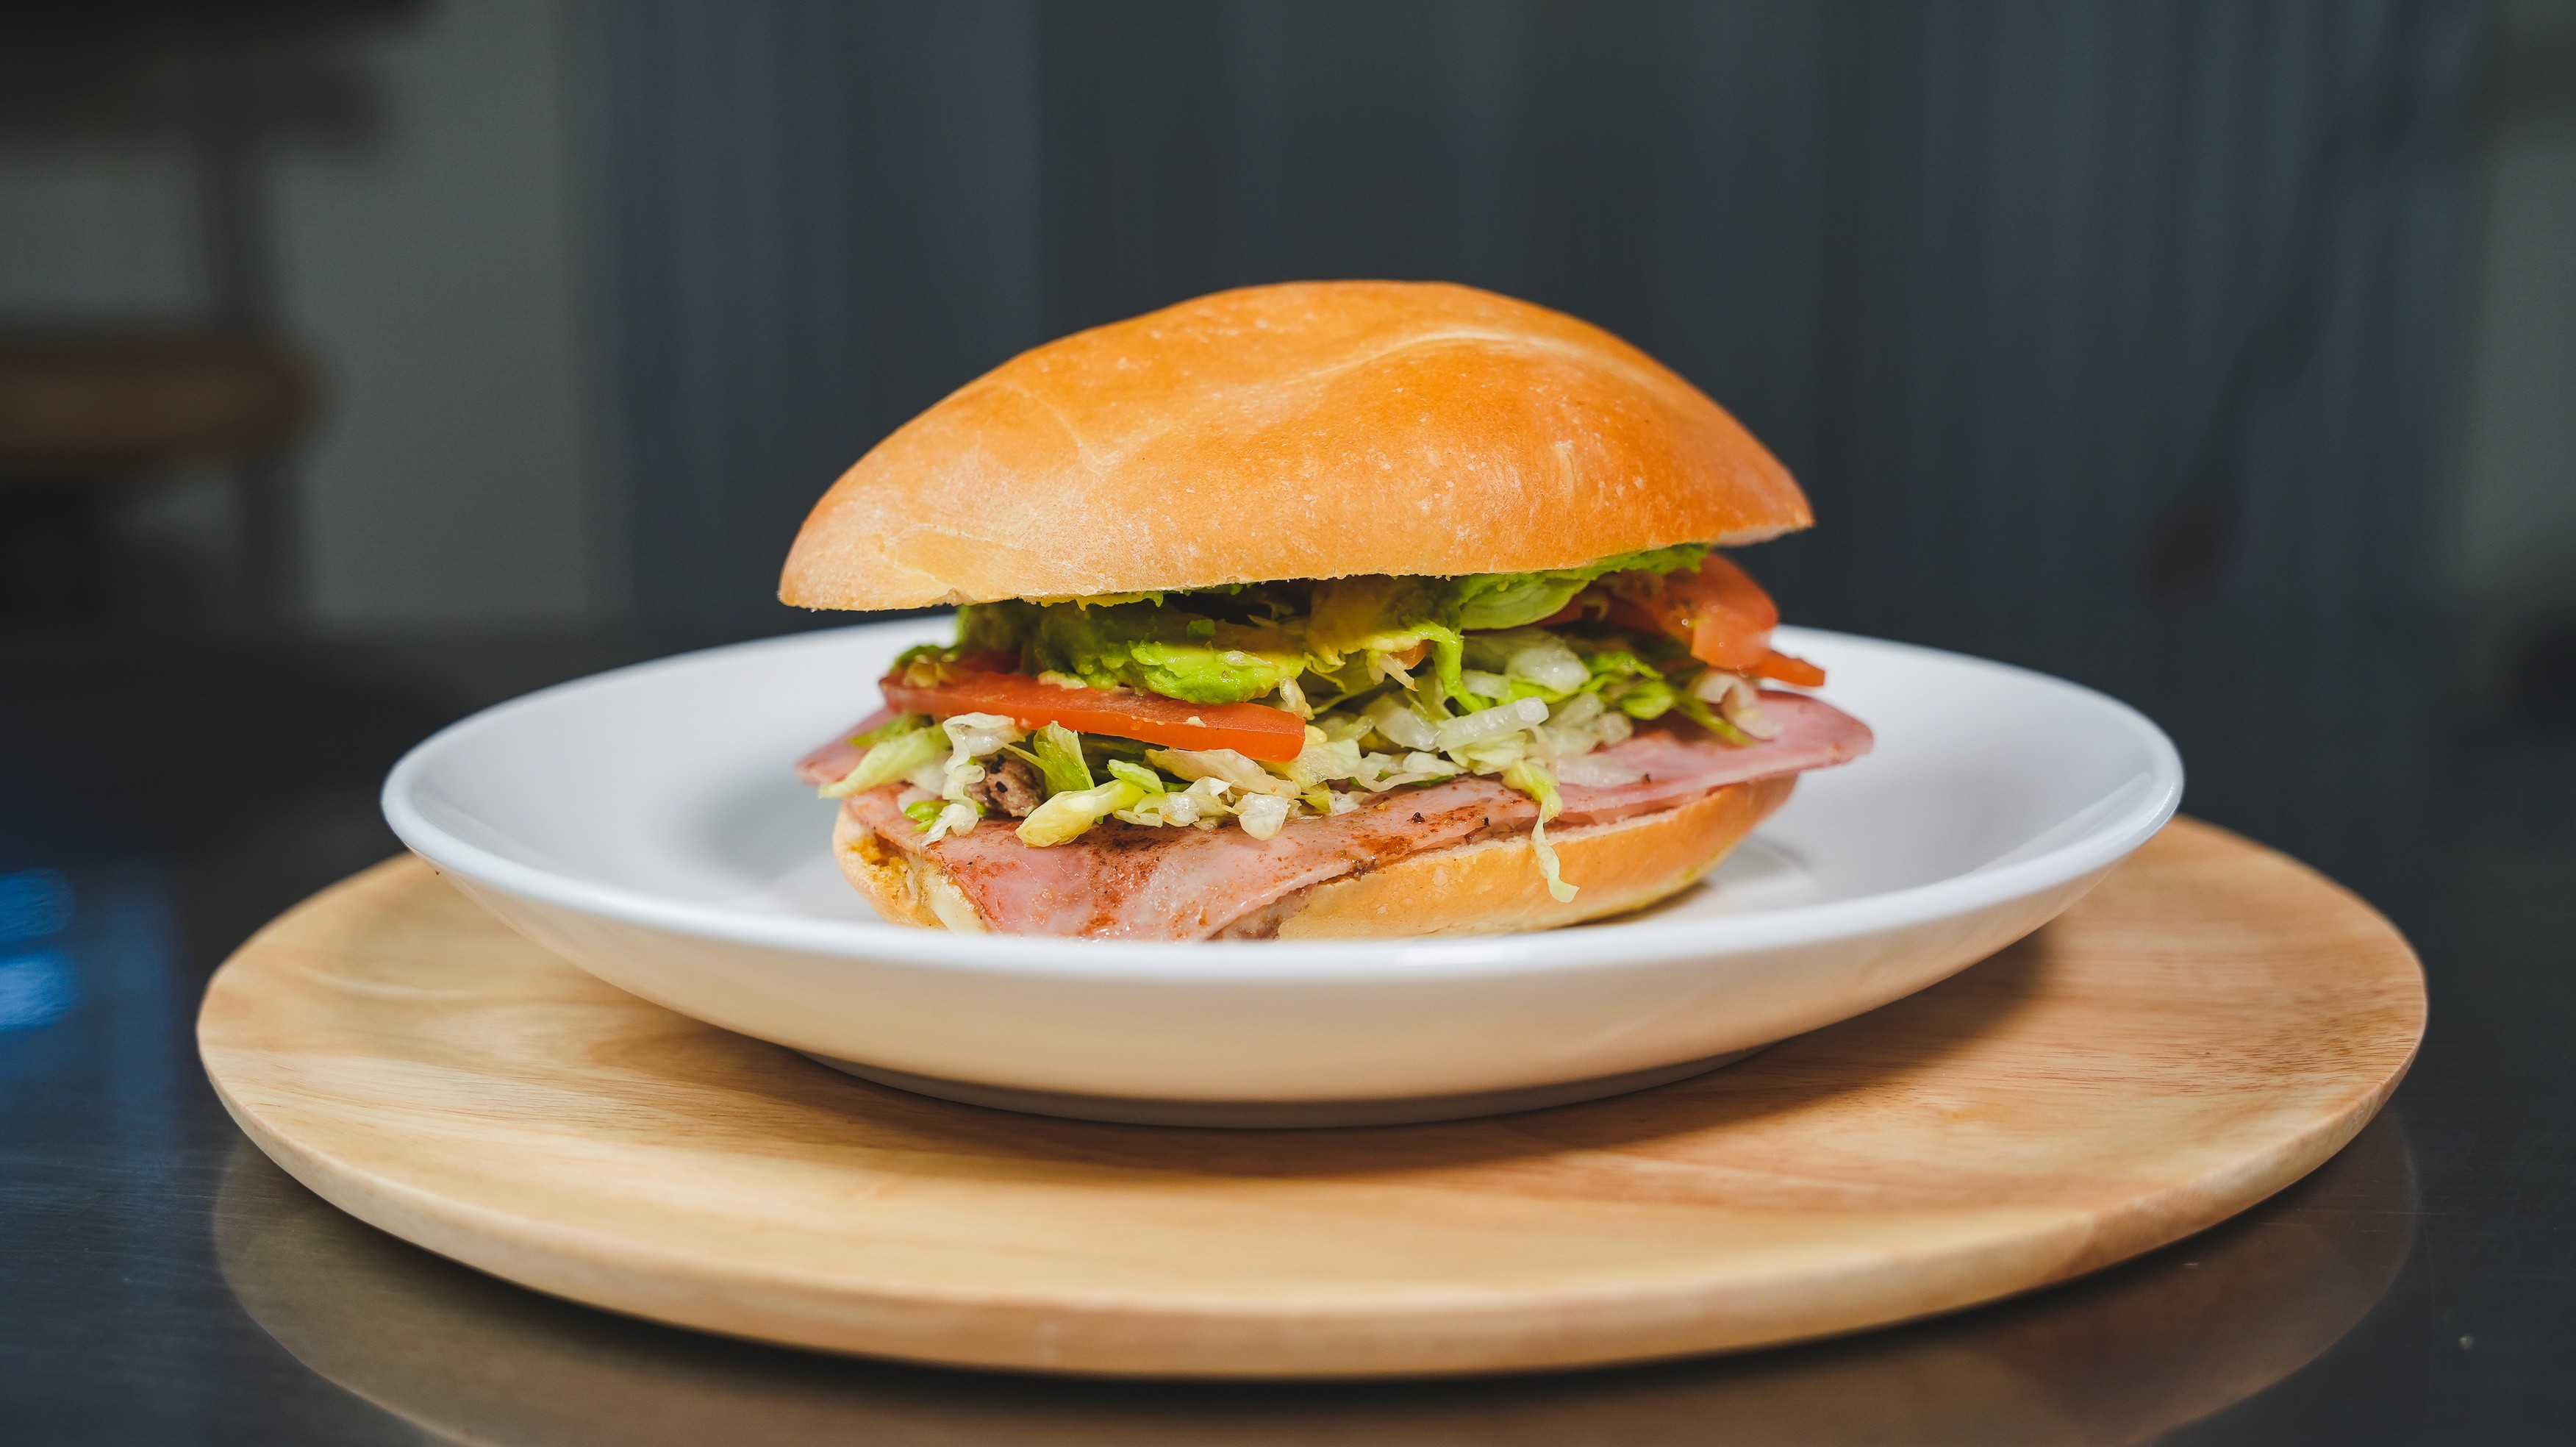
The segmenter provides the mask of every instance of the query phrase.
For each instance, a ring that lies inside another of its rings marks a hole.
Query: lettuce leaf
[[[1730,746],[1747,747],[1759,742],[1710,708],[1708,704],[1689,691],[1678,691],[1673,707]]]
[[[1169,784],[1154,770],[1122,760],[1112,759],[1106,767],[1113,777],[1135,787],[1140,797],[1144,794],[1169,792]]]
[[[1078,837],[1102,819],[1122,809],[1132,808],[1147,792],[1134,783],[1122,778],[1087,789],[1057,793],[1042,803],[1023,820],[1015,832],[1022,842],[1039,847],[1058,845]]]
[[[1005,749],[1038,769],[1049,795],[1092,788],[1094,780],[1083,751],[1083,735],[1059,723],[1048,723],[1030,737],[1030,750],[1008,745]]]
[[[1613,572],[1641,571],[1661,574],[1699,565],[1711,549],[1706,544],[1688,544],[1616,555],[1581,567],[1525,573],[1477,574],[1452,580],[1446,601],[1447,618],[1458,630],[1486,630],[1522,627],[1563,610],[1586,585]]]
[[[1532,848],[1551,897],[1559,903],[1572,902],[1580,888],[1563,879],[1559,858],[1545,832],[1546,823],[1563,811],[1562,799],[1555,777],[1547,768],[1534,762],[1525,760],[1513,764],[1502,773],[1501,780],[1505,785],[1530,795],[1539,806],[1539,817],[1532,830]]]
[[[913,724],[909,729],[889,734],[884,728],[860,737],[877,739],[862,758],[842,779],[822,786],[817,793],[823,798],[843,798],[902,779],[918,768],[938,760],[949,751],[949,739],[942,729],[928,727],[923,715],[905,715]]]

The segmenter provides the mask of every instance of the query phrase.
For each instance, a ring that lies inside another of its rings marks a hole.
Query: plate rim
[[[413,799],[417,784],[445,753],[527,711],[616,680],[747,653],[790,650],[865,633],[920,632],[934,615],[804,631],[677,653],[564,681],[477,711],[416,743],[390,770],[379,794],[384,818],[404,845],[443,871],[564,910],[696,938],[897,966],[967,970],[999,977],[1215,983],[1385,981],[1391,971],[1422,979],[1619,968],[1816,945],[1974,913],[2107,869],[2152,837],[2178,811],[2185,783],[2180,753],[2154,721],[2120,699],[2052,674],[1954,651],[1832,630],[1783,626],[1779,637],[1794,649],[1811,640],[1924,656],[1950,667],[1999,672],[2086,699],[2147,748],[2149,787],[2072,838],[2012,863],[1978,865],[1940,879],[1864,896],[1710,919],[1634,921],[1586,928],[1579,953],[1555,947],[1568,937],[1560,930],[1469,936],[1303,941],[1167,941],[954,933],[876,922],[766,914],[577,878],[510,858],[448,832],[425,816]]]

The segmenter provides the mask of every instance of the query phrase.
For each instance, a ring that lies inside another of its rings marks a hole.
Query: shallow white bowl
[[[475,715],[419,744],[389,775],[382,807],[401,839],[511,924],[610,983],[682,1013],[917,1091],[1047,1113],[1176,1124],[1297,1125],[1419,1120],[1531,1108],[1670,1080],[1918,991],[2023,936],[2071,904],[2172,816],[2183,788],[2178,754],[2151,721],[2105,696],[2048,676],[1934,650],[1812,630],[1782,629],[1781,646],[1831,670],[1826,697],[1874,727],[1872,756],[1803,778],[1793,799],[1703,885],[1641,916],[1554,932],[1401,941],[1140,943],[951,934],[883,923],[827,857],[834,808],[791,777],[793,760],[876,703],[873,681],[903,646],[949,635],[948,619],[921,619],[812,633],[674,657],[550,688]]]

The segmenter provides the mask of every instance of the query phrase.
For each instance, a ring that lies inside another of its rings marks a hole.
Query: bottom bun
[[[1259,911],[1223,933],[1232,937],[1333,938],[1505,933],[1549,929],[1643,908],[1689,887],[1789,798],[1797,776],[1786,775],[1729,786],[1689,803],[1601,825],[1550,832],[1564,878],[1580,887],[1574,900],[1560,904],[1549,894],[1527,836],[1494,839],[1412,855],[1370,871],[1316,885]],[[836,821],[832,852],[846,875],[889,922],[951,930],[983,931],[990,926],[935,862],[888,846],[844,810]]]

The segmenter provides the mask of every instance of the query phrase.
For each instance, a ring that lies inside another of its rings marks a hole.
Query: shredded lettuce
[[[948,742],[943,731],[929,727],[919,716],[906,716],[914,720],[912,729],[888,735],[882,729],[863,736],[877,738],[857,765],[837,781],[822,786],[818,792],[822,798],[843,798],[902,779],[920,767],[939,758]]]
[[[1094,781],[1083,751],[1081,734],[1059,723],[1048,723],[1031,736],[1031,748],[1026,750],[1013,746],[1008,751],[1029,763],[1039,771],[1048,793],[1075,792],[1091,788]]]
[[[1400,693],[1390,691],[1381,695],[1367,706],[1360,716],[1374,732],[1396,746],[1412,750],[1428,750],[1437,746],[1438,738],[1434,725],[1421,717]]]
[[[1739,729],[1736,725],[1714,712],[1706,702],[1688,693],[1683,693],[1676,696],[1673,707],[1685,716],[1728,744],[1741,747],[1755,744],[1758,740]]]
[[[1207,822],[1211,825],[1229,812],[1220,793],[1204,790],[1192,795],[1189,790],[1198,787],[1195,782],[1183,787],[1152,767],[1121,759],[1110,761],[1107,767],[1117,779],[1133,784],[1140,792],[1134,803],[1117,810],[1114,816],[1124,822],[1150,827]],[[1147,750],[1148,760],[1168,750]]]
[[[1299,788],[1292,779],[1271,773],[1257,762],[1233,749],[1191,750],[1160,748],[1149,751],[1146,759],[1156,767],[1184,780],[1216,779],[1246,794],[1263,793],[1294,797]]]
[[[1023,843],[1043,847],[1070,842],[1111,814],[1135,806],[1146,794],[1136,783],[1122,777],[1106,783],[1080,790],[1056,793],[1043,802],[1022,821],[1015,833]]]
[[[822,791],[829,796],[844,796],[901,779],[933,796],[904,805],[904,813],[922,829],[930,842],[972,831],[983,816],[983,807],[968,792],[985,778],[986,769],[974,760],[996,753],[1023,736],[1013,720],[996,715],[969,713],[950,717],[935,727],[924,727],[892,737],[874,746],[853,773]]]
[[[1267,840],[1275,836],[1285,824],[1296,806],[1292,801],[1272,795],[1257,795],[1243,801],[1238,812],[1240,826],[1255,839]]]
[[[1143,793],[1160,793],[1169,791],[1169,785],[1161,776],[1152,770],[1124,760],[1111,759],[1105,767],[1114,778],[1136,786]]]
[[[1539,817],[1532,830],[1532,847],[1552,898],[1559,903],[1571,903],[1580,889],[1563,878],[1558,855],[1545,835],[1545,824],[1562,812],[1562,801],[1555,776],[1549,770],[1525,759],[1502,772],[1502,783],[1530,795],[1538,805]]]
[[[1548,720],[1547,703],[1535,697],[1519,699],[1489,710],[1445,721],[1432,730],[1436,744],[1441,751],[1454,754],[1475,745],[1489,743],[1529,729]]]
[[[836,796],[900,779],[937,796],[906,808],[933,835],[971,830],[981,812],[968,791],[984,778],[984,756],[1003,748],[1038,771],[1047,796],[1017,830],[1029,844],[1065,843],[1108,817],[1143,826],[1214,828],[1228,819],[1266,840],[1299,815],[1346,813],[1371,793],[1470,774],[1492,777],[1539,803],[1531,844],[1554,899],[1575,898],[1545,829],[1562,811],[1560,765],[1586,784],[1621,775],[1618,761],[1585,757],[1626,740],[1639,723],[1677,712],[1731,745],[1768,737],[1753,684],[1707,670],[1672,641],[1604,625],[1597,607],[1567,626],[1545,625],[1599,579],[1617,572],[1667,573],[1700,565],[1710,548],[1695,544],[1619,555],[1576,568],[1442,578],[1376,576],[971,605],[961,610],[957,645],[910,652],[898,665],[930,679],[965,651],[1015,652],[1024,671],[1070,687],[1131,688],[1193,703],[1269,702],[1309,720],[1305,750],[1294,761],[1262,763],[1231,750],[1174,750],[1049,724],[1025,738],[1005,719],[967,716],[930,729],[921,718],[897,720],[864,739],[870,751],[849,776],[825,789]]]
[[[1202,777],[1180,790],[1147,791],[1134,805],[1118,811],[1114,816],[1126,822],[1155,827],[1194,825],[1213,829],[1224,819],[1238,812],[1226,796],[1230,786],[1220,779]]]
[[[1559,635],[1533,626],[1469,635],[1462,652],[1466,666],[1500,677],[1515,689],[1498,697],[1543,697],[1553,702],[1587,686],[1594,673],[1584,658]]]
[[[1754,740],[1767,740],[1778,736],[1782,728],[1761,709],[1759,689],[1749,678],[1739,674],[1711,669],[1702,675],[1691,689],[1692,696],[1709,704],[1718,716]]]
[[[925,714],[898,714],[874,728],[852,736],[848,741],[852,745],[869,747],[898,735],[925,727],[931,722]]]
[[[1645,678],[1629,682],[1614,695],[1604,692],[1625,716],[1642,721],[1650,721],[1659,718],[1673,707],[1679,696],[1669,683],[1659,678]]]

